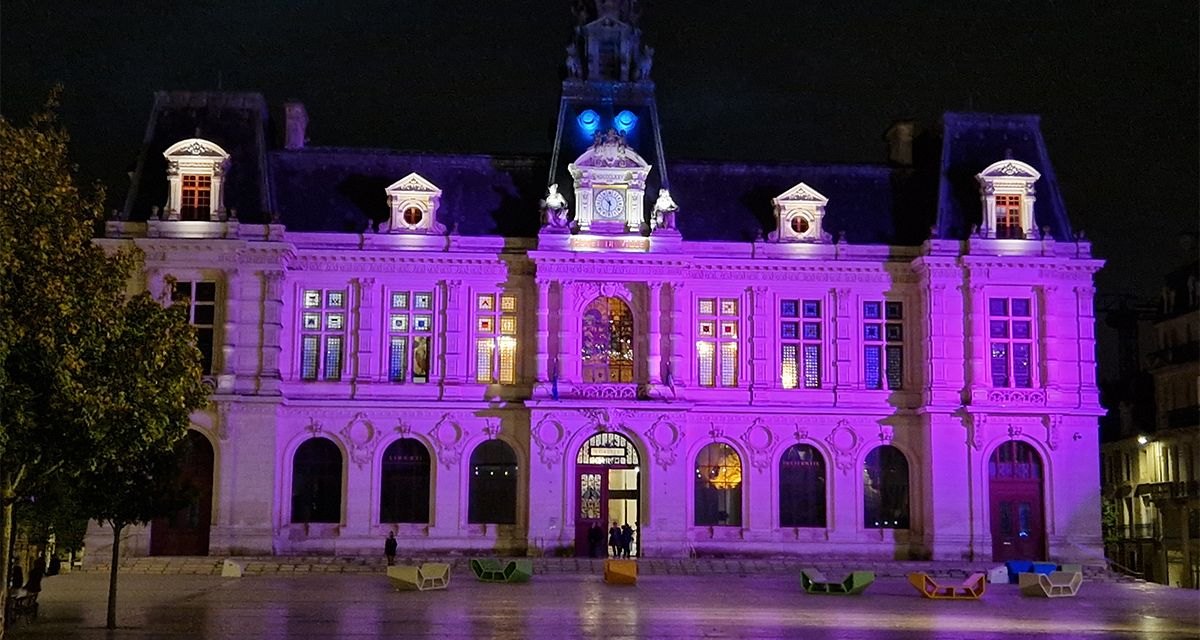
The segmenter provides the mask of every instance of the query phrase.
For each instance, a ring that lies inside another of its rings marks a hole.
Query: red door
[[[1046,556],[1045,528],[1042,497],[1043,489],[1041,459],[1029,444],[1017,441],[1003,443],[993,454],[989,464],[991,534],[993,541],[993,560],[1000,562],[1010,560],[1044,560]]]
[[[183,460],[181,472],[184,483],[193,486],[195,493],[191,504],[168,517],[153,519],[150,530],[150,555],[185,555],[206,556],[209,551],[209,537],[211,522],[214,455],[212,447],[207,438],[195,431],[189,431],[185,443],[187,450]]]
[[[593,525],[598,525],[604,535],[599,544],[599,557],[604,557],[607,543],[607,468],[600,466],[589,466],[579,465],[577,469],[577,495],[575,521],[575,557],[589,557],[588,532]]]

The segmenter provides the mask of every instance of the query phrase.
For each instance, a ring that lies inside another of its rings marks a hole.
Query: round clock
[[[604,220],[618,220],[623,218],[625,209],[624,195],[620,190],[612,189],[606,189],[601,191],[596,195],[595,206],[595,210],[596,218]]]

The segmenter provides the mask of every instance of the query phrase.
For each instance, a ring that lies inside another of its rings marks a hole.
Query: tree
[[[140,267],[141,254],[135,250],[109,255],[90,241],[102,212],[103,190],[98,186],[85,195],[74,185],[74,167],[68,160],[68,135],[54,118],[57,89],[44,110],[19,127],[0,117],[0,309],[0,380],[4,409],[0,417],[0,500],[4,513],[0,528],[0,584],[7,584],[13,505],[65,480],[82,489],[79,479],[104,477],[170,450],[186,433],[190,412],[205,405],[208,390],[201,384],[200,357],[182,304],[165,308],[147,294],[126,295],[127,278]],[[0,588],[0,613],[8,592]]]

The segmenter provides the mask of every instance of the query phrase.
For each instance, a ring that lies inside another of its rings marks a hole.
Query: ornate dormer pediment
[[[796,242],[829,243],[832,239],[831,235],[823,231],[823,219],[828,198],[805,183],[801,182],[772,200],[778,228],[769,235],[769,240],[776,242]]]
[[[224,201],[223,180],[228,169],[230,154],[215,143],[201,138],[190,138],[175,143],[163,152],[168,164],[168,200],[164,208],[164,218],[169,221],[224,221],[227,217]]]
[[[379,233],[406,233],[430,235],[443,235],[446,227],[435,220],[442,190],[414,171],[386,188],[391,213],[388,221],[380,224]]]
[[[1035,184],[1042,174],[1026,163],[1009,158],[995,162],[976,175],[976,179],[980,183],[982,211],[980,232],[984,237],[1016,239],[1033,238],[1033,207],[1036,200]]]
[[[628,146],[624,137],[611,129],[605,134],[596,136],[594,144],[567,168],[574,180],[576,200],[576,213],[575,222],[580,232],[588,232],[608,235],[641,232],[644,215],[644,195],[646,179],[652,167],[635,151]]]

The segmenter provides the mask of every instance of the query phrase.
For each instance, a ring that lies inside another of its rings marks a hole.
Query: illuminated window
[[[341,380],[344,358],[344,347],[347,322],[347,300],[345,291],[312,289],[302,291],[301,328],[301,378],[307,381],[320,380]]]
[[[404,210],[403,217],[404,222],[410,225],[416,225],[420,223],[423,218],[423,212],[419,207],[411,206]]]
[[[876,528],[909,529],[909,491],[908,464],[905,456],[898,448],[885,445],[872,450],[865,458],[863,472],[864,500],[864,528]]]
[[[902,388],[903,378],[903,321],[902,302],[887,302],[869,301],[863,303],[864,383],[867,389],[882,389],[897,390]]]
[[[990,298],[988,309],[988,326],[990,345],[990,370],[993,387],[1033,387],[1033,329],[1031,300],[1027,298]]]
[[[180,220],[203,221],[208,221],[210,216],[212,180],[211,176],[205,175],[182,175],[182,183]]]
[[[477,294],[475,308],[476,381],[485,384],[497,383],[504,384],[516,384],[517,334],[517,299],[515,294],[504,293],[498,294]]]
[[[623,300],[613,297],[599,297],[587,305],[582,318],[582,338],[581,354],[583,383],[633,383],[633,319],[629,308]]]
[[[696,526],[741,526],[741,501],[742,468],[739,455],[732,447],[723,443],[713,443],[704,447],[698,455],[695,464],[694,521]]]
[[[821,388],[821,342],[822,338],[821,303],[816,300],[781,300],[779,318],[781,346],[781,385],[786,389],[798,388],[802,383],[804,388]]]
[[[996,194],[995,199],[996,231],[996,238],[1024,238],[1021,220],[1021,196],[1013,194]]]
[[[196,346],[201,352],[201,366],[203,375],[211,375],[213,367],[216,302],[216,282],[177,282],[172,293],[173,301],[189,300],[189,320],[196,330]]]
[[[430,377],[430,359],[434,312],[433,294],[428,292],[390,291],[387,325],[388,355],[388,379],[393,382],[427,383]]]
[[[698,321],[697,358],[699,382],[701,386],[737,387],[738,374],[739,300],[735,298],[703,298],[698,301],[697,310]]]

